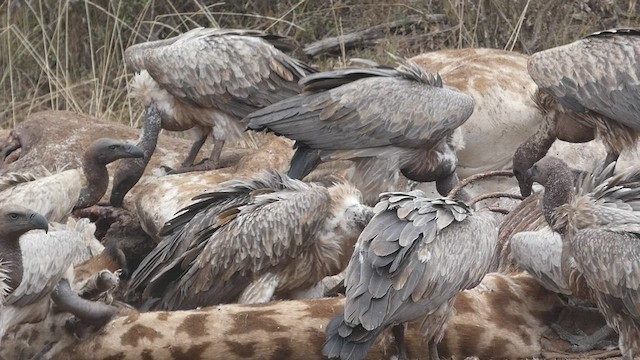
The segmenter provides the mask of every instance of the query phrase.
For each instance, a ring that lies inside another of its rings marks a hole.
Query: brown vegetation
[[[575,0],[562,2],[554,0],[444,0],[283,0],[250,0],[222,2],[211,0],[175,1],[109,1],[105,0],[83,1],[12,0],[0,3],[0,70],[0,126],[11,127],[32,112],[45,109],[71,110],[133,125],[141,114],[141,107],[127,100],[127,81],[131,74],[125,70],[122,53],[127,46],[150,39],[164,38],[197,26],[211,26],[262,29],[294,38],[303,46],[315,41],[414,16],[424,17],[425,21],[387,31],[386,36],[371,43],[364,49],[344,50],[336,57],[313,59],[320,68],[338,66],[350,57],[365,57],[388,63],[387,51],[408,57],[431,50],[466,47],[492,47],[529,53],[572,41],[594,31],[619,26],[637,26],[640,20],[637,0],[602,1],[596,0]],[[442,14],[442,20],[432,21],[434,14]],[[295,54],[304,58],[301,48]]]

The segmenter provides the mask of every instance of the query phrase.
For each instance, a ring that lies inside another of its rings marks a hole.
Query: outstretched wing
[[[497,236],[497,226],[493,217],[477,213],[472,215],[470,209],[463,203],[447,199],[430,200],[422,197],[421,192],[383,194],[375,210],[376,214],[362,233],[348,267],[345,283],[347,288],[344,318],[349,325],[360,325],[369,331],[385,324],[408,321],[430,312],[462,290],[474,286],[481,281],[491,262]]]
[[[298,80],[314,70],[305,64],[285,54],[272,45],[270,41],[280,45],[279,38],[254,31],[197,28],[177,37],[150,45],[137,45],[126,53],[129,63],[138,64],[150,74],[152,78],[173,95],[183,100],[204,107],[213,107],[241,118],[258,109],[299,93]]]
[[[577,112],[591,110],[636,130],[640,130],[640,48],[640,32],[636,30],[612,30],[598,33],[572,43],[533,54],[528,61],[528,69],[532,78],[541,89],[559,99],[564,105]]]
[[[621,300],[628,314],[636,318],[640,318],[640,233],[638,228],[635,232],[615,231],[607,229],[585,229],[577,232],[572,240],[572,249],[574,257],[589,286],[600,292],[610,295]]]

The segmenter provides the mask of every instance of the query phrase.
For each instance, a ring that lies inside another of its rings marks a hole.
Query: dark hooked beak
[[[524,197],[528,197],[532,192],[533,183],[531,179],[532,177],[532,173],[531,169],[529,169],[519,176],[516,175],[521,194]]]
[[[127,145],[124,147],[126,156],[123,157],[134,158],[143,158],[144,156],[144,151],[139,147],[135,145]]]
[[[41,229],[45,231],[46,232],[48,232],[48,228],[49,228],[47,219],[43,216],[42,215],[35,212],[28,212],[27,217],[28,215],[29,223],[34,226],[34,229]]]

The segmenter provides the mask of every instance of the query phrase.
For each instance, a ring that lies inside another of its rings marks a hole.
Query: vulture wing
[[[283,43],[279,37],[267,35],[261,32],[238,30],[224,30],[197,28],[177,37],[149,45],[137,45],[126,53],[129,64],[143,64],[142,68],[146,69],[153,79],[173,95],[185,101],[203,107],[212,107],[241,118],[258,109],[299,93],[298,80],[314,70],[303,63],[279,51],[272,43],[279,46]]]
[[[537,231],[528,231],[515,234],[511,239],[511,248],[515,262],[525,270],[531,274],[547,289],[556,293],[571,295],[572,293],[566,278],[563,274],[562,269],[562,238],[559,234],[548,227]]]
[[[368,149],[392,145],[413,148],[432,147],[466,121],[473,111],[474,102],[470,96],[454,89],[442,86],[439,78],[435,79],[422,70],[418,75],[393,69],[344,69],[307,76],[303,81],[309,91],[285,100],[253,113],[245,119],[251,129],[257,130],[266,129],[297,141],[299,145],[312,149],[337,150]]]
[[[81,171],[76,169],[72,169],[48,176],[42,177],[29,181],[16,183],[12,186],[8,186],[0,192],[0,206],[6,204],[19,204],[41,214],[51,222],[57,222],[64,221],[72,211],[79,198],[84,177]],[[15,175],[9,174],[8,177],[15,177]],[[8,185],[5,181],[4,185]]]
[[[577,112],[593,111],[636,130],[640,130],[640,58],[640,30],[612,30],[598,33],[572,43],[533,54],[528,61],[528,69],[532,78],[542,90],[549,93],[560,100],[562,104]]]
[[[584,229],[577,232],[572,240],[572,248],[574,257],[589,286],[596,290],[621,300],[627,314],[640,319],[640,228],[632,232],[624,231],[619,231],[615,229]]]
[[[497,224],[490,214],[473,213],[463,202],[446,199],[427,200],[420,191],[408,193],[384,193],[374,211],[377,213],[361,234],[358,244],[349,264],[345,281],[346,289],[346,300],[344,314],[344,321],[351,325],[360,325],[368,332],[383,325],[411,320],[428,313],[450,299],[459,291],[476,286],[481,281],[491,262],[497,236]],[[419,306],[411,306],[419,302]]]

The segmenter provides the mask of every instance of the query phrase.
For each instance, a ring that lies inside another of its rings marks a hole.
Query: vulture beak
[[[48,222],[46,218],[40,214],[30,211],[27,214],[27,218],[29,219],[29,223],[33,225],[35,230],[36,229],[41,229],[48,233]]]
[[[524,197],[528,197],[532,192],[533,183],[532,178],[532,171],[530,167],[528,170],[527,170],[519,176],[516,173],[516,178],[517,178],[521,194]]]
[[[135,145],[129,144],[124,146],[125,157],[132,158],[143,158],[145,154],[143,150],[139,147]]]

